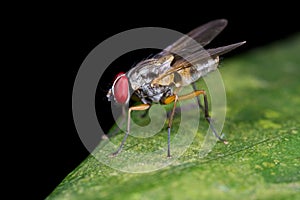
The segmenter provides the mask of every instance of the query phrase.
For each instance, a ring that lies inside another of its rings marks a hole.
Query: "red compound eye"
[[[128,78],[124,75],[126,74],[122,72],[118,74],[116,79],[115,80],[114,84],[113,93],[115,99],[117,103],[124,104],[128,101],[129,92],[128,87]]]

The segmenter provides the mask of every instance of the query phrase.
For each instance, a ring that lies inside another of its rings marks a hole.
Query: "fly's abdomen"
[[[203,62],[195,64],[190,67],[177,71],[177,72],[180,76],[179,82],[175,83],[176,87],[185,86],[190,84],[196,81],[200,78],[217,69],[219,62],[219,57],[217,57],[213,59],[208,59]]]

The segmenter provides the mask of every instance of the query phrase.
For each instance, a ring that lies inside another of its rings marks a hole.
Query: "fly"
[[[120,153],[130,132],[131,111],[139,111],[148,110],[153,103],[159,103],[164,105],[173,103],[173,107],[168,122],[168,143],[167,156],[171,157],[170,148],[170,138],[172,123],[177,102],[192,98],[197,98],[199,106],[204,110],[205,119],[209,124],[214,135],[225,144],[229,143],[219,135],[212,124],[211,118],[209,114],[207,96],[205,90],[198,90],[194,83],[202,77],[217,69],[219,65],[219,56],[228,52],[244,44],[245,41],[221,47],[205,50],[201,48],[209,43],[227,26],[227,19],[217,19],[209,22],[193,30],[170,45],[153,57],[142,61],[136,64],[132,69],[125,73],[119,73],[115,79],[111,88],[107,94],[108,101],[112,100],[122,105],[128,105],[130,98],[130,89],[136,95],[142,104],[129,107],[127,118],[127,127],[125,135],[118,149],[111,156],[115,156]],[[180,96],[177,94],[179,89],[190,84],[193,84],[194,92]],[[204,106],[202,106],[199,100],[199,95],[203,95]],[[200,44],[195,46],[195,41]]]

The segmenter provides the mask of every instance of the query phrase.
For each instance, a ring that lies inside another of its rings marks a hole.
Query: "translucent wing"
[[[175,42],[166,48],[160,53],[156,56],[163,56],[167,54],[173,53],[178,54],[182,56],[184,56],[194,52],[198,50],[209,43],[225,28],[227,24],[227,20],[225,19],[218,19],[209,22],[193,30],[187,34],[183,36]]]
[[[211,71],[214,71],[218,66],[219,56],[228,52],[244,44],[245,40],[244,42],[237,43],[217,48],[197,51],[187,56],[183,59],[183,58],[176,60],[172,67],[164,73],[160,75],[152,81],[152,84],[164,85],[167,81],[164,80],[167,80],[173,79],[173,81],[177,87],[184,86],[196,81],[201,77],[205,76],[207,74]],[[177,74],[177,80],[172,78],[176,76],[173,74]]]
[[[207,51],[202,48],[212,41],[227,25],[227,20],[223,19],[220,19],[211,21],[193,30],[180,38],[161,52],[150,59],[145,60],[140,62],[126,74],[128,78],[134,91],[141,86],[150,83],[154,84],[155,83],[162,85],[168,85],[173,78],[175,72],[182,76],[182,80],[181,85],[185,85],[201,77],[203,73],[208,73],[207,69],[212,69],[212,67],[208,68],[207,65],[213,66],[214,59],[211,59],[211,56],[217,56],[227,52],[237,47],[238,46],[231,45],[214,49],[211,49]],[[187,73],[191,71],[196,71],[192,74],[192,78],[188,79]]]

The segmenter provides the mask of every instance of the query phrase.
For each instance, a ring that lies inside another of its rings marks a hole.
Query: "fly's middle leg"
[[[175,113],[176,105],[178,100],[178,96],[177,95],[173,95],[171,96],[166,98],[162,103],[165,104],[169,104],[173,102],[173,106],[172,111],[169,117],[168,128],[168,144],[167,157],[171,157],[170,148],[171,131],[172,124],[174,115]]]

